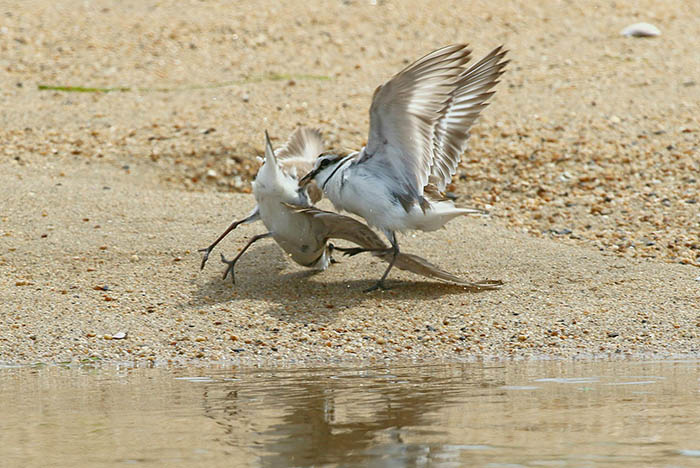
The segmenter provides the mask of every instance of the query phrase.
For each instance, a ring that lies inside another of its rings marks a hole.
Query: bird
[[[375,90],[370,108],[369,134],[366,146],[349,154],[321,153],[312,168],[299,182],[302,187],[315,181],[338,211],[353,213],[365,219],[370,226],[380,229],[391,243],[392,259],[379,281],[366,291],[387,288],[385,281],[400,252],[396,233],[411,230],[433,231],[442,227],[454,217],[483,211],[467,208],[459,208],[444,194],[467,146],[469,130],[493,93],[492,88],[498,83],[508,61],[504,59],[507,52],[502,46],[497,47],[474,65],[467,67],[471,53],[467,44],[453,44],[433,51],[409,65]],[[354,255],[367,249],[356,249],[348,253]]]
[[[209,247],[198,250],[204,253],[200,268],[203,269],[211,252],[219,242],[238,226],[261,220],[269,232],[253,236],[233,260],[226,260],[225,255],[221,255],[222,262],[229,264],[224,274],[224,280],[229,273],[235,283],[234,267],[239,258],[257,241],[271,236],[288,255],[293,260],[300,265],[319,270],[326,269],[331,260],[331,249],[327,246],[317,249],[313,249],[299,239],[312,235],[310,227],[304,216],[297,216],[281,203],[288,203],[298,206],[309,206],[322,198],[322,192],[314,185],[308,185],[303,188],[298,185],[299,175],[308,170],[324,147],[320,130],[300,126],[292,134],[285,145],[274,152],[266,130],[265,135],[265,157],[253,183],[253,191],[257,204],[246,218],[234,221]]]
[[[201,268],[205,266],[210,253],[223,238],[240,224],[249,223],[261,220],[269,231],[254,236],[237,255],[233,260],[227,260],[222,253],[222,261],[228,265],[224,273],[224,280],[229,274],[235,284],[234,268],[237,261],[254,242],[271,236],[293,261],[303,266],[318,270],[324,270],[333,262],[332,253],[335,249],[346,251],[354,250],[333,246],[330,239],[344,239],[372,252],[376,257],[388,262],[393,259],[387,253],[387,246],[376,233],[365,224],[350,217],[319,209],[311,205],[321,200],[322,192],[314,183],[301,188],[298,183],[298,175],[310,170],[318,154],[324,150],[320,130],[300,126],[292,134],[284,146],[274,151],[267,132],[265,132],[265,158],[253,184],[253,191],[258,204],[245,219],[233,222],[215,242],[205,249],[199,249],[204,253]],[[479,290],[497,288],[501,282],[491,281],[471,282],[458,277],[438,267],[416,255],[401,253],[396,260],[396,267],[423,276],[450,282]]]

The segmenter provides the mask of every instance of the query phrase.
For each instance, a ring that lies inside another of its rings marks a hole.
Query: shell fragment
[[[661,34],[660,30],[655,26],[651,24],[642,22],[643,23],[636,23],[628,26],[621,31],[620,34],[627,37],[655,37]]]

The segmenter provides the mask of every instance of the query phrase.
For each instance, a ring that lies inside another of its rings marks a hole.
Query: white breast
[[[314,268],[324,269],[329,265],[330,257],[326,251],[325,240],[316,235],[311,218],[295,212],[286,207],[283,203],[288,203],[296,205],[309,206],[308,198],[299,194],[297,181],[276,168],[269,170],[266,162],[261,168],[253,185],[253,190],[260,212],[261,219],[278,244],[292,260],[301,265]]]
[[[406,224],[406,212],[396,197],[388,188],[388,184],[382,182],[382,177],[368,171],[363,164],[344,167],[326,184],[325,191],[326,195],[337,209],[355,214],[364,218],[368,224],[386,231],[404,231],[413,228]]]

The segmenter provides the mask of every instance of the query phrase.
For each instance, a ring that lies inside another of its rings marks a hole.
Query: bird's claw
[[[198,249],[198,252],[204,252],[204,256],[203,256],[200,268],[202,271],[208,259],[211,249],[209,248],[201,248],[203,249]]]
[[[235,284],[235,276],[234,272],[235,260],[227,260],[223,254],[222,252],[221,257],[221,261],[226,264],[228,265],[225,271],[224,272],[222,279],[225,280],[229,273],[230,273],[232,279],[232,283]]]

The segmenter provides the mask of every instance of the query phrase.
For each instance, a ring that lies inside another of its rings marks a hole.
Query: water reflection
[[[390,369],[289,371],[269,373],[239,374],[237,381],[209,385],[206,391],[207,415],[217,421],[231,438],[225,443],[240,447],[254,422],[254,433],[260,437],[247,442],[256,444],[261,450],[260,460],[264,466],[299,466],[340,463],[367,464],[369,459],[391,458],[393,466],[413,463],[427,454],[441,456],[440,447],[407,446],[404,441],[406,430],[429,437],[437,437],[445,431],[434,423],[435,414],[447,405],[458,404],[467,394],[492,399],[503,398],[506,392],[498,388],[504,385],[502,367],[444,366]]]
[[[699,462],[700,444],[700,361],[658,362],[551,362],[354,368],[302,369],[201,368],[176,370],[119,368],[115,369],[0,369],[0,466],[142,465],[151,466],[556,466],[684,466]]]

